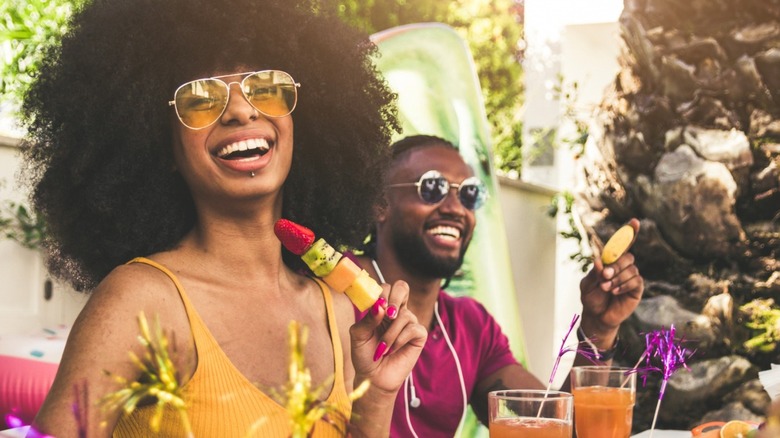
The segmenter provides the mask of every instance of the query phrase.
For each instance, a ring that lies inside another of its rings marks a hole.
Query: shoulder
[[[126,313],[136,315],[142,311],[150,316],[156,315],[172,317],[182,307],[173,305],[181,302],[179,294],[173,281],[162,271],[152,266],[141,263],[132,263],[118,266],[111,271],[100,283],[92,294],[88,303],[89,315],[93,312],[99,313],[108,311],[119,316]]]
[[[147,265],[133,264],[116,267],[104,278],[94,291],[72,327],[60,364],[58,372],[36,423],[55,430],[67,430],[74,426],[62,418],[72,417],[65,412],[70,409],[74,385],[88,381],[90,395],[99,398],[118,388],[104,374],[109,373],[133,381],[140,373],[139,369],[127,356],[131,351],[139,357],[144,357],[143,348],[137,339],[140,333],[139,316],[143,311],[151,328],[158,315],[160,323],[165,333],[178,332],[171,347],[181,351],[193,351],[182,347],[186,342],[192,342],[186,315],[181,305],[172,305],[179,295],[167,276]],[[106,419],[111,430],[118,416],[113,415]]]
[[[124,366],[130,363],[127,359],[128,352],[144,353],[138,340],[141,318],[145,319],[150,327],[155,327],[158,323],[163,332],[172,338],[171,348],[181,351],[194,353],[194,344],[187,314],[176,287],[169,277],[159,270],[151,266],[139,263],[120,265],[110,272],[98,286],[88,301],[73,327],[72,334],[68,341],[76,351],[104,356],[110,361],[115,361]],[[191,358],[182,357],[177,362],[191,364]]]
[[[129,351],[133,351],[141,357],[142,347],[138,340],[141,317],[145,318],[150,327],[155,327],[158,322],[164,333],[173,338],[171,347],[181,351],[192,352],[194,343],[185,309],[175,285],[164,273],[148,265],[135,263],[117,267],[109,273],[97,287],[74,324],[71,335],[68,340],[69,348],[75,355],[83,357],[103,357],[109,363],[102,365],[108,370],[113,370],[107,366],[122,368],[126,375],[135,371],[127,359]],[[182,356],[178,362],[191,364],[192,359]]]
[[[109,346],[105,344],[117,345],[110,339],[122,339],[129,341],[129,345],[125,344],[125,348],[138,344],[136,340],[139,330],[139,319],[143,314],[150,323],[158,319],[165,331],[172,331],[182,334],[189,333],[189,323],[180,297],[175,285],[167,275],[152,266],[138,263],[117,266],[98,285],[74,325],[74,329],[85,338],[97,345]],[[93,339],[101,333],[110,334],[111,338]]]

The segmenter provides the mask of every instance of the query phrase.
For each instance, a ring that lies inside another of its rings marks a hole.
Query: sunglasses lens
[[[218,119],[226,107],[228,96],[228,90],[225,83],[214,79],[204,79],[191,82],[183,85],[176,91],[175,98],[175,105],[177,113],[183,124],[193,129],[197,129],[205,127],[211,124]]]
[[[425,175],[420,179],[419,192],[420,198],[425,202],[429,204],[435,204],[443,200],[447,196],[449,189],[449,183],[442,176],[435,176],[425,177]]]
[[[246,77],[242,83],[242,89],[246,97],[256,109],[267,116],[276,117],[282,117],[291,113],[296,106],[297,98],[297,89],[294,81],[290,75],[285,72],[276,70],[269,70],[255,73]]]
[[[477,177],[471,177],[463,181],[459,188],[459,198],[464,207],[470,210],[475,210],[482,206],[486,200],[487,194],[486,188]]]

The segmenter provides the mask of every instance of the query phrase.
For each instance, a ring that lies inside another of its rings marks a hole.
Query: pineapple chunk
[[[377,282],[373,280],[365,270],[362,270],[351,285],[346,288],[345,292],[352,302],[362,313],[374,304],[381,294],[382,288]]]

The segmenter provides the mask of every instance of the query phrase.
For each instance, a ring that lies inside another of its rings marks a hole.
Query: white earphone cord
[[[453,356],[457,370],[463,398],[463,411],[456,430],[455,437],[459,437],[461,434],[464,420],[467,412],[468,402],[466,387],[459,358],[444,326],[438,310],[438,300],[434,306],[434,312],[438,324],[442,331],[446,343]],[[409,406],[416,408],[421,405],[421,400],[417,396],[413,381],[412,371],[404,381],[404,398],[405,414],[408,427],[414,438],[419,438],[411,423]],[[371,259],[372,264],[375,271],[380,282],[385,283],[383,275],[375,259]],[[412,398],[411,402],[409,398],[410,391]]]

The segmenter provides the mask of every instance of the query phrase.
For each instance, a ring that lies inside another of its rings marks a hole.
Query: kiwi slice
[[[611,237],[604,246],[601,256],[601,259],[604,265],[608,265],[615,262],[630,248],[634,241],[635,233],[633,226],[627,224],[618,229]]]
[[[323,277],[331,272],[343,255],[336,250],[323,239],[319,238],[301,257],[301,258],[313,272],[317,277]]]

